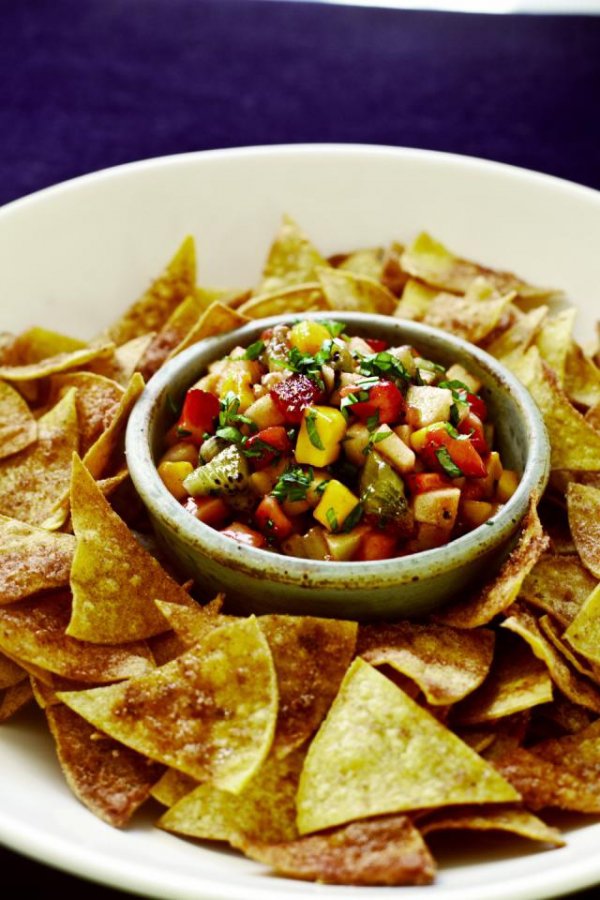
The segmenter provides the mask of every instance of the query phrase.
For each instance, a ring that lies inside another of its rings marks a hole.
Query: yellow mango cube
[[[341,442],[346,432],[346,421],[342,413],[333,407],[321,406],[311,406],[304,410],[303,417],[296,444],[295,453],[297,463],[320,467],[324,467],[334,462],[340,454]]]
[[[291,346],[296,348],[303,353],[315,354],[320,350],[324,341],[330,340],[332,336],[328,329],[323,325],[314,321],[307,320],[296,323],[291,329],[289,334],[289,338]]]
[[[496,500],[501,503],[507,502],[517,489],[519,482],[519,477],[516,471],[504,469],[497,483],[496,492]]]
[[[187,496],[189,493],[183,485],[184,479],[194,471],[194,467],[189,461],[167,461],[160,462],[157,470],[160,477],[167,489],[176,499],[180,500]]]
[[[314,517],[329,531],[336,531],[343,526],[344,521],[359,503],[359,499],[340,481],[333,479],[327,483],[320,502],[313,512]]]

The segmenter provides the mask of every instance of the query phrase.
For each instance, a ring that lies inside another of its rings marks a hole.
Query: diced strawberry
[[[459,433],[466,435],[470,438],[472,444],[479,454],[487,454],[489,451],[485,437],[485,433],[481,419],[471,411],[458,425],[458,429]]]
[[[221,530],[220,533],[235,540],[247,546],[262,548],[266,546],[266,538],[259,532],[250,528],[242,523],[236,521],[231,523],[227,528]]]
[[[214,528],[220,528],[230,516],[230,512],[225,502],[220,497],[188,497],[184,504],[184,508],[199,520]]]
[[[453,486],[451,480],[445,476],[437,472],[424,472],[422,473],[411,473],[404,475],[404,479],[408,487],[411,494],[414,495]]]
[[[214,421],[220,412],[220,404],[218,399],[215,395],[197,388],[193,388],[187,391],[180,417],[177,423],[177,431],[180,437],[184,437],[199,446],[202,444],[204,434],[214,432]]]
[[[355,558],[360,561],[372,561],[388,559],[396,556],[397,540],[394,534],[377,530],[372,530],[365,533],[361,540],[358,552]]]
[[[469,438],[463,437],[459,439],[451,436],[444,427],[430,430],[425,444],[421,453],[422,458],[431,469],[444,472],[444,470],[435,452],[444,446],[451,460],[460,471],[462,475],[475,478],[484,478],[487,473],[484,462]]]
[[[364,338],[365,341],[373,351],[374,353],[378,353],[386,351],[390,345],[385,340],[373,338]]]
[[[261,469],[271,464],[280,455],[291,451],[292,446],[286,430],[283,426],[270,426],[258,432],[247,440],[245,444],[245,451],[252,461],[255,468]]]
[[[368,400],[356,402],[349,407],[350,411],[362,421],[366,421],[373,416],[377,415],[377,424],[391,424],[399,420],[405,408],[405,400],[397,386],[392,381],[380,381],[370,386],[367,390],[369,396]],[[353,393],[362,392],[360,384],[358,384]]]
[[[283,511],[278,501],[275,497],[268,495],[262,499],[255,512],[254,516],[256,523],[263,533],[269,536],[274,536],[279,540],[283,540],[291,534],[293,530],[293,524]]]
[[[487,420],[487,407],[485,401],[479,396],[469,392],[466,396],[466,400],[472,413],[476,416],[483,422]]]
[[[302,420],[303,410],[307,407],[316,405],[324,399],[324,394],[321,388],[307,376],[302,374],[293,374],[288,378],[275,385],[269,392],[278,409],[288,423],[295,424],[300,424]]]

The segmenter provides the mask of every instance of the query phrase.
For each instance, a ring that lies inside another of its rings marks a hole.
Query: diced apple
[[[361,423],[354,423],[348,429],[342,444],[345,456],[354,465],[361,468],[365,462],[365,456],[364,452],[368,445],[370,437],[369,429]]]
[[[388,425],[385,424],[378,427],[374,437],[374,445],[380,455],[384,457],[391,466],[401,473],[412,471],[414,469],[416,457],[414,453]],[[386,435],[383,439],[379,438],[382,434]]]
[[[458,511],[461,494],[460,489],[451,487],[422,493],[414,497],[413,506],[414,517],[417,522],[429,524],[449,530],[453,527]]]
[[[337,561],[348,561],[352,559],[359,548],[362,537],[365,532],[366,526],[359,525],[348,533],[338,533],[340,534],[328,533],[325,534],[325,539],[329,549],[330,556]]]
[[[265,428],[284,424],[285,418],[279,410],[269,393],[268,393],[256,400],[247,408],[245,413],[257,426],[261,430]]]
[[[407,408],[407,422],[416,428],[422,428],[440,421],[444,422],[450,420],[450,411],[453,401],[452,391],[447,388],[442,388],[424,385],[420,386],[411,385],[406,396]]]
[[[479,380],[459,364],[454,364],[446,371],[446,380],[457,380],[462,382],[472,394],[478,394],[483,384]]]

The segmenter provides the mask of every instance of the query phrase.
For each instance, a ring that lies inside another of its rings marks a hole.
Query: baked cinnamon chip
[[[145,673],[154,668],[149,650],[144,643],[134,643],[117,646],[87,644],[68,636],[66,630],[71,611],[71,598],[69,592],[61,591],[39,598],[28,599],[0,607],[0,650],[26,667],[31,665],[66,678],[92,684],[103,684]]]
[[[513,749],[506,754],[492,759],[492,763],[505,779],[512,784],[522,797],[525,805],[534,811],[550,807],[586,813],[600,813],[600,779],[589,780],[570,768],[568,762],[564,758],[557,764],[536,754],[535,747],[528,750],[521,747]]]
[[[580,610],[565,632],[564,636],[571,646],[594,666],[600,667],[600,582],[590,594]]]
[[[519,599],[546,612],[565,628],[569,626],[596,585],[596,581],[582,564],[577,555],[555,554],[550,553],[542,555],[524,581],[519,594]]]
[[[10,456],[24,449],[34,443],[37,437],[37,425],[34,417],[25,401],[18,391],[5,381],[0,381],[0,459]]]
[[[539,842],[550,844],[556,847],[564,846],[565,842],[557,829],[549,826],[532,813],[524,809],[507,807],[501,809],[485,805],[481,807],[467,807],[435,812],[423,820],[419,819],[419,831],[424,835],[439,831],[460,830],[485,832],[490,831],[504,831]]]
[[[291,217],[286,215],[271,246],[263,269],[262,278],[254,291],[254,296],[277,292],[284,288],[317,280],[317,271],[322,267],[326,266],[327,262]]]
[[[569,523],[577,551],[582,562],[596,579],[600,579],[600,489],[587,485],[572,482],[568,485],[567,496],[567,504]]]
[[[489,335],[499,326],[515,295],[511,293],[499,297],[493,296],[483,300],[477,295],[473,296],[469,293],[462,297],[440,292],[430,303],[423,318],[423,322],[434,327],[441,328],[466,340],[476,343],[480,342]]]
[[[34,381],[56,373],[80,368],[93,361],[110,357],[114,349],[113,343],[104,343],[84,345],[81,349],[65,352],[28,364],[9,366],[0,366],[0,378],[9,381],[21,382]]]
[[[4,690],[9,687],[12,687],[27,678],[27,672],[13,660],[1,653],[0,654],[0,690]]]
[[[42,590],[62,587],[68,584],[71,564],[75,548],[75,539],[72,535],[48,531],[5,516],[0,516],[0,605],[15,602]]]
[[[124,392],[123,387],[113,380],[91,372],[71,372],[50,377],[49,404],[53,405],[72,387],[77,388],[76,403],[80,440],[79,452],[82,457],[110,424],[117,410]]]
[[[28,679],[21,681],[17,684],[0,691],[0,724],[10,718],[33,699],[33,693]]]
[[[284,287],[270,293],[260,294],[249,299],[238,307],[237,312],[243,315],[248,319],[256,319],[285,314],[300,314],[312,310],[322,310],[330,308],[321,288],[319,282],[312,281],[305,283]]]
[[[139,807],[148,797],[152,786],[161,776],[163,767],[101,733],[62,703],[46,706],[45,712],[50,731],[54,739],[59,762],[67,783],[77,798],[98,817],[114,827],[124,827]]]
[[[333,310],[342,310],[389,315],[395,311],[397,304],[397,298],[385,287],[379,282],[371,278],[348,271],[329,267],[319,270],[318,279],[329,308]]]
[[[312,880],[328,884],[377,885],[393,886],[431,884],[435,874],[435,863],[421,836],[408,817],[399,815],[352,823],[323,833],[276,844],[244,840],[240,847],[246,855],[269,866],[278,874],[304,880]]]
[[[202,313],[193,326],[182,338],[180,342],[171,349],[167,358],[170,359],[194,344],[204,339],[233,331],[249,321],[249,317],[243,314],[242,310],[235,310],[215,299]]]
[[[565,367],[564,388],[571,401],[583,407],[594,407],[600,404],[600,367],[588,356],[584,354],[582,350],[576,343],[572,343],[565,359]]]

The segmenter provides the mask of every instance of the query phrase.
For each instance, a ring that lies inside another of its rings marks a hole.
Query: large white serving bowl
[[[592,337],[600,309],[600,193],[553,178],[480,160],[422,151],[364,146],[311,145],[214,151],[135,163],[81,178],[15,202],[0,210],[0,330],[20,330],[35,323],[86,338],[95,334],[144,289],[188,232],[197,238],[201,283],[229,287],[252,284],[284,212],[291,214],[325,253],[409,238],[426,228],[457,252],[491,265],[511,269],[532,282],[563,288],[579,309],[577,332],[584,341]],[[122,833],[98,821],[71,796],[60,775],[49,737],[33,713],[25,713],[0,731],[0,840],[10,847],[80,875],[163,900],[279,900],[310,897],[325,900],[373,900],[399,894],[396,889],[327,887],[266,876],[264,868],[217,846],[191,843],[151,828],[152,814],[144,814]],[[500,838],[496,846],[470,836],[445,853],[436,885],[402,890],[402,896],[421,900],[544,899],[600,881],[600,825],[587,822],[569,825],[566,848],[543,853],[525,842]]]

